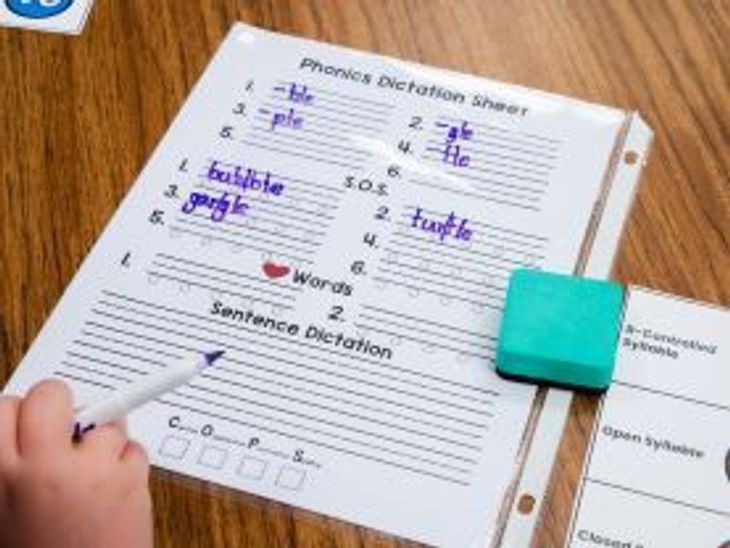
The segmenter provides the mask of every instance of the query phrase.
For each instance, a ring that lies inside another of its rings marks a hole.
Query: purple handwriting
[[[454,125],[440,122],[436,123],[438,127],[443,127],[447,129],[443,149],[435,149],[441,153],[443,163],[457,167],[467,167],[470,163],[471,157],[463,152],[461,143],[472,140],[474,135],[474,131],[466,120],[457,125]]]
[[[293,108],[289,108],[287,112],[275,112],[272,114],[271,125],[270,129],[273,131],[278,127],[290,128],[297,129],[303,127],[304,120]]]
[[[307,105],[312,103],[314,100],[313,94],[309,92],[307,85],[298,85],[295,83],[291,83],[288,88],[288,100],[295,103]],[[287,88],[276,88],[282,91],[287,91]]]
[[[457,167],[466,167],[470,164],[471,157],[463,153],[460,145],[448,144],[442,151],[442,162]]]
[[[446,140],[446,144],[451,144],[459,140],[472,140],[474,133],[473,129],[468,126],[468,122],[465,121],[459,126],[450,125],[448,130]]]
[[[303,126],[304,120],[301,114],[292,107],[285,111],[276,111],[271,113],[271,124],[270,129],[273,131],[280,127],[297,129]],[[292,83],[287,86],[279,86],[274,88],[275,91],[286,93],[286,99],[290,102],[302,106],[311,105],[314,101],[314,96],[306,85],[300,85]],[[269,111],[261,111],[268,115]]]
[[[204,192],[191,192],[188,198],[181,207],[182,213],[191,214],[199,208],[210,210],[210,219],[216,222],[221,222],[228,214],[239,215],[243,215],[250,206],[243,201],[243,197],[236,195],[229,195],[226,191],[219,197],[214,197]]]
[[[447,237],[451,237],[456,240],[465,241],[469,241],[473,235],[473,231],[467,227],[468,221],[466,218],[460,219],[452,212],[443,220],[427,217],[421,208],[417,208],[411,218],[411,227],[429,233],[434,234],[439,236],[439,240],[443,242]]]
[[[264,172],[259,172],[255,169],[242,167],[237,165],[225,166],[219,162],[214,160],[208,170],[206,175],[209,181],[235,186],[243,191],[255,191],[276,196],[280,196],[284,192],[284,187],[283,183],[271,180],[271,175],[268,171]]]

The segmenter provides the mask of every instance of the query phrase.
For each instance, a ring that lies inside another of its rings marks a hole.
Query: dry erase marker
[[[189,381],[205,368],[211,365],[223,355],[225,351],[220,350],[193,356],[187,357],[176,364],[172,365],[157,373],[150,374],[141,380],[115,392],[102,401],[86,406],[77,413],[73,433],[74,439],[78,439],[86,432],[100,425],[120,420],[131,411],[140,406]]]

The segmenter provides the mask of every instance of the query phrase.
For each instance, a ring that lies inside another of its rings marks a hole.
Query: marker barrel
[[[136,382],[110,395],[107,399],[83,408],[77,415],[74,430],[77,436],[86,431],[99,425],[120,420],[132,410],[170,391],[192,379],[206,364],[204,358],[198,359],[190,358],[168,367],[163,370],[148,375]]]

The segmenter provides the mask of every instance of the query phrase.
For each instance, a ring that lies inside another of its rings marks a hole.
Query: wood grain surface
[[[267,28],[499,79],[628,109],[638,109],[656,132],[656,140],[615,269],[617,279],[725,305],[730,304],[730,180],[729,176],[730,60],[730,2],[659,0],[491,0],[97,0],[83,35],[74,37],[0,28],[0,384],[4,384],[171,121],[232,23],[239,20]],[[207,487],[185,485],[158,472],[153,480],[157,547],[228,547],[411,546],[403,541],[250,496],[211,492]],[[597,401],[579,396],[575,401],[551,481],[550,492],[534,546],[561,546]]]

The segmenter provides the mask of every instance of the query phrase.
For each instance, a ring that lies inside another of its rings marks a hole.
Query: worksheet
[[[569,542],[574,547],[615,546],[621,548],[678,547],[723,548],[730,544],[730,341],[730,310],[633,287],[626,307],[614,380],[601,406],[578,495]]]
[[[505,287],[511,271],[521,266],[572,273],[587,246],[631,117],[622,111],[379,56],[235,25],[144,170],[79,271],[6,390],[21,394],[39,379],[54,376],[69,381],[81,406],[193,353],[224,348],[226,356],[187,385],[138,410],[130,416],[130,433],[144,443],[155,466],[438,546],[468,546],[492,536],[537,389],[497,378],[493,361]]]

